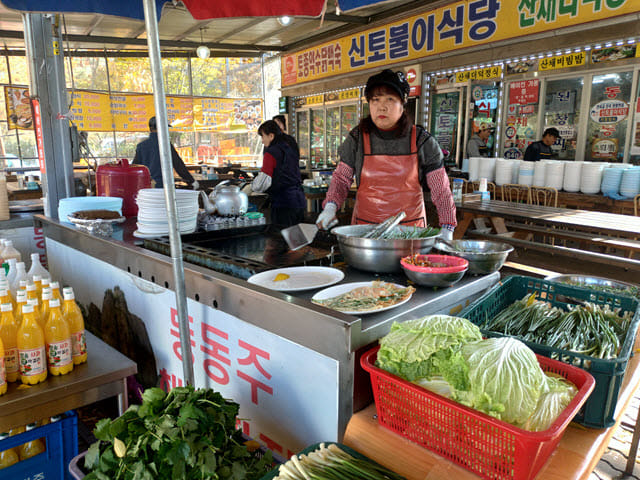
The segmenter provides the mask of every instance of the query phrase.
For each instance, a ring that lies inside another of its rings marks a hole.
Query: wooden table
[[[473,480],[479,477],[448,460],[380,426],[375,418],[375,405],[371,405],[353,416],[348,424],[343,443],[370,458],[411,480]],[[611,428],[599,430],[586,428],[572,422],[565,432],[557,448],[536,478],[542,480],[587,480],[607,447],[616,429],[622,420],[624,410],[628,407],[640,384],[640,355],[635,354],[629,362],[621,388],[615,415],[616,422]],[[637,338],[634,350],[640,345]]]
[[[86,332],[88,359],[87,363],[76,366],[71,373],[61,376],[48,376],[46,381],[31,387],[18,389],[20,383],[10,383],[8,392],[0,398],[0,431],[5,432],[12,428],[27,424],[114,396],[119,396],[119,413],[123,413],[127,406],[127,396],[126,377],[135,374],[137,370],[137,364],[90,333]]]

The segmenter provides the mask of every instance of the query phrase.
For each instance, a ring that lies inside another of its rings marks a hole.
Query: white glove
[[[337,205],[332,202],[328,202],[318,217],[316,221],[316,225],[318,225],[320,229],[328,230],[329,229],[338,223],[338,219],[336,217]]]
[[[193,191],[194,190],[198,190],[200,185],[199,186],[199,182],[196,180],[195,179],[191,186],[192,186]]]
[[[446,226],[442,226],[439,236],[441,238],[445,240],[449,241],[453,240],[453,230],[451,230]]]

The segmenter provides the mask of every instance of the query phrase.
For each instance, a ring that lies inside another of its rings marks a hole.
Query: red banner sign
[[[35,99],[31,99],[33,111],[34,124],[35,128],[37,150],[40,173],[45,174],[46,172],[46,168],[44,152],[43,132],[42,128],[41,117],[41,112],[39,104],[39,100]]]
[[[512,105],[514,104],[525,105],[538,102],[539,94],[539,79],[533,79],[531,80],[524,80],[510,83],[509,98],[509,104]]]

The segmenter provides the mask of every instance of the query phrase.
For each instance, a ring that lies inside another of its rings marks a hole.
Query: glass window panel
[[[148,58],[108,58],[110,81],[112,91],[120,92],[153,93],[150,63]]]
[[[115,158],[115,151],[114,136],[112,132],[88,132],[87,137],[87,142],[92,155],[97,158]]]
[[[35,132],[30,130],[19,130],[18,133],[20,145],[20,150],[22,162],[22,166],[38,166]]]
[[[5,158],[12,159],[19,159],[19,155],[18,142],[16,132],[16,130],[8,130],[8,126],[7,122],[3,121],[0,124],[0,154],[4,151]]]
[[[340,129],[340,107],[338,106],[326,108],[326,118],[327,126],[326,130],[327,144],[327,161],[337,163],[338,159],[338,147],[342,144],[342,139]]]
[[[513,159],[522,159],[527,146],[539,139],[537,132],[540,86],[539,80],[523,80],[509,84],[508,103],[505,126],[503,146],[503,157]]]
[[[227,67],[228,71],[227,84],[226,92],[228,97],[241,98],[253,98],[262,97],[262,67],[260,59],[252,58],[228,58],[228,63]]]
[[[8,78],[7,61],[6,62],[7,57],[5,56],[0,56],[0,84],[8,84],[9,82]]]
[[[169,58],[162,60],[165,88],[166,94],[171,95],[190,95],[189,74],[189,63],[187,58]]]
[[[342,107],[341,126],[341,143],[342,143],[351,130],[356,127],[359,121],[358,116],[358,107],[356,103],[352,105],[346,105]]]
[[[28,63],[26,57],[22,56],[9,56],[10,79],[12,85],[22,85],[29,86],[29,76]]]
[[[227,90],[226,81],[226,66],[224,58],[210,58],[203,60],[196,58],[192,58],[191,64],[193,79],[193,94],[199,96],[224,97]]]
[[[457,142],[456,133],[458,119],[460,91],[450,92],[438,93],[433,96],[432,111],[430,131],[437,141],[442,149],[449,152],[449,158],[455,158],[456,153],[455,151]]]
[[[312,109],[311,112],[311,167],[313,168],[317,166],[324,166],[324,157],[325,147],[324,143],[325,137],[325,128],[324,109]]]
[[[497,117],[497,111],[499,92],[499,83],[495,82],[485,84],[471,84],[472,95],[471,102],[473,108],[469,112],[469,118],[471,118],[472,124],[467,141],[478,131],[482,123],[490,123],[495,125],[495,120]],[[494,134],[490,134],[486,144],[489,149],[489,156],[493,156],[495,144]]]
[[[594,75],[592,82],[585,154],[585,161],[599,161],[622,162],[624,155],[624,146],[630,109],[631,89],[633,72],[623,72],[621,73],[610,73],[599,75]]]
[[[108,90],[107,72],[106,65],[106,59],[101,57],[70,57],[70,64],[67,58],[66,82],[67,88],[87,89],[94,90]]]
[[[148,134],[139,132],[116,132],[116,158],[125,158],[134,159],[137,144],[149,137]]]
[[[299,146],[300,152],[300,160],[308,160],[309,156],[309,110],[296,112],[297,120],[296,119],[297,127],[297,141]]]
[[[557,157],[561,159],[575,160],[577,136],[579,128],[581,99],[584,82],[583,77],[552,80],[547,80],[544,113],[544,123],[543,132],[539,132],[535,139],[530,142],[539,140],[547,128],[554,127],[559,130],[560,136],[552,148]]]
[[[6,108],[5,97],[4,88],[0,89],[0,121],[6,121],[7,119]]]

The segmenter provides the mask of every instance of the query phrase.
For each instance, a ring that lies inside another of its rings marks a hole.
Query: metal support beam
[[[56,219],[59,199],[72,196],[74,191],[74,183],[69,124],[67,117],[68,109],[64,70],[62,40],[58,26],[54,23],[56,16],[41,14],[23,14],[25,43],[28,54],[30,75],[30,96],[38,99],[41,107],[45,168],[43,175],[43,197],[45,214]]]

